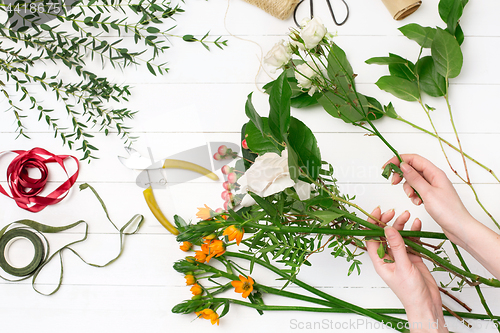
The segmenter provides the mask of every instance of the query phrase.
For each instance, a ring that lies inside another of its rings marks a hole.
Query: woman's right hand
[[[385,164],[392,163],[399,166],[403,173],[405,181],[403,188],[406,194],[414,204],[421,205],[423,200],[424,206],[429,215],[441,226],[444,232],[451,241],[463,247],[467,244],[467,228],[471,223],[474,224],[475,220],[466,209],[452,184],[443,171],[426,159],[416,154],[404,154],[400,156],[404,162],[400,164],[396,156]],[[401,182],[402,178],[395,172],[391,183],[396,184]],[[422,199],[422,201],[415,192],[419,193]]]

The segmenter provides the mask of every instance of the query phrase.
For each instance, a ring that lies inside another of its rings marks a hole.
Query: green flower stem
[[[331,235],[344,236],[382,237],[384,237],[384,233],[383,228],[372,230],[360,230],[338,229],[327,228],[305,227],[299,227],[289,226],[277,227],[273,225],[266,225],[253,222],[248,222],[244,225],[251,228],[257,228],[261,230],[270,231],[278,233],[311,233]],[[399,231],[403,237],[415,237],[439,239],[448,239],[443,233],[433,232],[403,231]],[[344,216],[351,220],[351,217],[346,214]],[[372,225],[371,229],[378,226]]]
[[[337,313],[352,313],[349,309],[341,308],[322,308],[316,307],[294,306],[282,306],[255,304],[239,300],[228,298],[214,298],[213,302],[223,302],[227,300],[232,303],[248,307],[265,311],[297,311],[314,312]],[[391,308],[368,308],[367,310],[380,314],[406,314],[405,309]],[[483,320],[491,319],[487,315],[465,312],[455,312],[458,316],[465,318]],[[453,316],[449,312],[443,311],[444,316]],[[500,320],[500,316],[493,316],[493,319]]]
[[[344,301],[337,298],[319,290],[295,278],[293,279],[293,283],[302,288],[310,292],[331,302],[332,304],[349,309],[358,314],[369,317],[375,320],[382,322],[387,322],[387,317],[377,314],[355,305]],[[253,261],[258,264],[272,271],[282,277],[286,279],[290,279],[292,277],[289,274],[285,273],[271,264],[264,261],[260,259],[256,259],[251,256],[245,254],[225,251],[225,257],[234,257],[248,260]],[[390,322],[394,323],[401,322],[401,320],[397,318],[390,317]],[[410,332],[406,329],[397,329],[398,331],[403,332]]]
[[[403,122],[420,131],[430,135],[436,138],[444,143],[451,148],[460,153],[460,149],[455,146],[445,139],[436,134],[421,127],[409,121],[398,115],[395,119],[399,121]],[[500,179],[497,176],[492,169],[481,163],[467,154],[468,153],[463,152],[463,155],[472,162],[484,169],[489,173],[500,183]]]
[[[473,192],[476,201],[487,215],[494,223],[500,230],[500,225],[493,216],[486,208],[481,202],[477,193],[472,183],[471,183],[467,166],[466,160],[457,131],[455,126],[451,109],[451,105],[449,103],[448,96],[447,93],[444,97],[446,101],[451,123],[454,131],[455,136],[459,146],[458,150],[461,155],[463,162],[466,175],[466,179],[459,175],[457,171],[453,167],[443,146],[442,140],[439,136],[428,110],[423,104],[421,99],[419,100],[420,104],[427,116],[435,133],[435,135],[438,139],[441,149],[448,164],[453,173],[463,181],[467,185],[468,185]]]
[[[481,290],[479,285],[475,285],[477,286],[474,286],[477,293],[480,299],[481,303],[487,314],[489,319],[494,320],[498,320],[499,318],[494,316],[491,311],[487,303]],[[458,248],[455,243],[451,243],[457,256],[461,263],[461,264],[465,271],[470,272],[470,271]],[[496,325],[497,330],[500,332],[500,327]]]
[[[446,260],[441,258],[433,253],[433,252],[426,249],[420,245],[408,239],[404,239],[404,241],[408,246],[422,254],[426,255],[437,263],[448,269],[461,275],[470,278],[474,282],[479,282],[491,286],[496,287],[500,287],[500,281],[496,279],[492,278],[488,279],[472,273],[458,267],[452,264]]]

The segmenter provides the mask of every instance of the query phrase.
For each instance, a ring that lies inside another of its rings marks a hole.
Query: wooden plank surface
[[[96,188],[106,203],[112,218],[120,226],[136,213],[144,214],[146,221],[139,233],[127,238],[123,256],[111,266],[100,269],[87,266],[69,252],[64,255],[65,268],[63,286],[55,295],[47,297],[36,294],[28,281],[13,283],[0,281],[2,330],[6,332],[169,332],[203,330],[207,332],[285,332],[306,331],[377,332],[382,330],[373,322],[357,316],[293,312],[259,315],[256,311],[234,306],[217,328],[191,315],[173,315],[170,308],[191,296],[182,276],[173,270],[172,263],[184,256],[175,240],[155,219],[144,202],[141,188],[134,183],[138,173],[125,169],[116,157],[125,154],[122,143],[115,137],[95,133],[94,143],[100,148],[98,160],[81,164],[81,172],[77,185],[87,182]],[[145,155],[150,150],[159,159],[214,141],[239,142],[239,130],[246,119],[244,112],[245,97],[253,90],[256,109],[264,116],[268,109],[267,98],[259,89],[275,75],[260,68],[261,57],[280,39],[285,37],[293,19],[281,21],[242,0],[210,1],[187,1],[182,6],[187,11],[178,17],[175,33],[202,36],[208,31],[229,41],[224,51],[213,47],[209,53],[199,44],[172,39],[173,46],[164,57],[171,69],[167,75],[154,77],[144,68],[130,68],[122,72],[93,65],[113,82],[129,84],[133,90],[128,108],[140,111],[135,119],[129,123],[139,138],[134,147]],[[464,63],[462,74],[452,81],[450,100],[465,151],[500,173],[500,114],[496,100],[500,92],[500,68],[496,63],[500,49],[500,24],[497,18],[500,7],[498,0],[469,1],[461,22],[466,37],[463,45]],[[384,103],[392,101],[401,116],[427,129],[431,129],[426,116],[417,104],[397,100],[373,85],[380,76],[387,74],[387,67],[365,64],[367,58],[395,53],[415,60],[419,50],[416,44],[403,37],[396,28],[414,21],[424,26],[443,26],[437,13],[437,0],[425,0],[418,11],[401,22],[393,21],[381,1],[350,1],[349,19],[344,26],[336,27],[318,0],[317,12],[332,33],[337,33],[336,41],[345,50],[358,77],[358,89]],[[323,158],[333,164],[342,191],[356,195],[356,203],[368,210],[377,206],[402,212],[407,209],[423,220],[425,230],[440,230],[421,207],[415,208],[406,198],[400,186],[392,186],[380,176],[380,167],[392,154],[377,138],[365,136],[361,130],[332,118],[318,107],[306,110],[293,110],[293,115],[304,121],[317,135]],[[23,217],[54,225],[63,225],[82,219],[88,221],[90,234],[87,241],[75,246],[85,259],[97,263],[103,263],[118,252],[118,235],[106,219],[97,201],[88,190],[80,192],[76,185],[64,201],[37,214],[25,212],[4,196],[0,197],[0,227]],[[313,257],[313,266],[304,268],[300,275],[302,279],[339,297],[365,307],[401,307],[398,299],[375,273],[368,258],[363,255],[362,275],[347,277],[348,264],[342,259],[335,259],[327,252]],[[493,224],[475,202],[472,193],[449,169],[436,140],[403,123],[390,119],[383,119],[376,125],[400,152],[422,154],[446,171],[472,214],[492,228]],[[214,208],[222,206],[221,184],[199,178],[186,183],[173,183],[154,191],[160,206],[169,219],[178,214],[189,220],[195,218],[196,208],[206,204]],[[14,118],[10,112],[1,112],[0,117],[0,150],[27,149],[38,146],[59,154],[74,154],[55,139],[45,124],[37,122],[37,114],[25,119],[32,139],[16,138]],[[500,185],[484,170],[469,163],[471,177],[483,202],[494,216],[500,217]],[[446,139],[454,140],[444,101],[429,99],[424,101],[438,109],[432,115],[438,129]],[[39,278],[40,289],[47,290],[54,286],[59,270],[57,263],[51,263]],[[49,237],[55,248],[82,235],[82,228]],[[475,312],[483,312],[473,289],[466,287],[458,296],[469,303]],[[500,314],[500,292],[491,288],[483,288],[494,314]],[[484,322],[474,330],[469,330],[450,318],[453,332],[496,332]],[[61,171],[51,167],[51,183],[64,179]],[[261,280],[278,287],[281,283],[263,271]],[[458,154],[450,151],[450,158],[459,171],[463,171]],[[52,97],[33,85],[35,96],[50,101]],[[470,268],[489,277],[487,272],[472,260]],[[282,304],[283,300],[265,296],[270,304]],[[342,1],[331,0],[337,11],[341,12]],[[0,160],[1,171],[9,164],[7,157]],[[58,71],[57,67],[47,63],[46,71]],[[5,173],[0,171],[0,183],[6,185]],[[443,297],[445,304],[456,307],[450,300]],[[6,99],[2,96],[0,102],[6,108]],[[435,277],[445,279],[441,272]]]

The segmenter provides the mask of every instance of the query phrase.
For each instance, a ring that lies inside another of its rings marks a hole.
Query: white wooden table
[[[203,330],[207,332],[256,332],[332,331],[342,325],[341,332],[375,332],[377,325],[358,316],[293,312],[258,314],[255,310],[234,306],[218,327],[212,327],[208,321],[195,319],[195,315],[174,315],[170,308],[191,295],[182,275],[173,270],[172,264],[183,256],[175,239],[155,219],[147,207],[140,188],[135,184],[136,172],[125,169],[116,157],[125,154],[122,143],[115,137],[96,133],[95,143],[100,148],[99,159],[90,164],[82,163],[78,184],[87,182],[94,186],[106,203],[114,221],[120,226],[136,213],[144,214],[146,221],[139,233],[127,238],[125,251],[119,260],[107,268],[99,269],[85,265],[73,255],[66,253],[63,286],[54,296],[46,297],[33,292],[29,281],[14,283],[0,282],[1,329],[5,332],[167,332]],[[141,111],[131,123],[139,139],[134,147],[146,155],[149,147],[157,160],[212,141],[239,142],[239,130],[246,119],[244,112],[245,97],[254,90],[254,104],[262,116],[268,112],[267,97],[257,90],[271,78],[258,68],[261,58],[293,25],[293,20],[281,21],[242,0],[211,1],[188,1],[181,6],[187,11],[178,17],[178,27],[174,32],[202,36],[210,29],[211,35],[227,37],[229,46],[222,51],[214,47],[209,53],[196,43],[189,44],[173,39],[174,47],[164,55],[172,70],[167,75],[154,77],[144,68],[129,68],[123,74],[106,67],[102,72],[114,82],[130,84],[133,88],[129,108]],[[500,2],[494,0],[470,1],[461,22],[466,38],[462,48],[465,60],[461,75],[452,81],[450,98],[464,150],[498,172],[500,168],[498,96],[500,92],[500,68],[497,64],[500,47]],[[355,194],[357,203],[369,211],[380,204],[383,210],[394,208],[400,213],[407,209],[422,219],[424,230],[440,230],[422,208],[416,208],[407,200],[400,186],[392,186],[380,176],[382,165],[392,154],[377,138],[364,136],[363,132],[328,115],[320,107],[307,110],[293,110],[293,115],[304,121],[316,134],[324,158],[334,165],[339,182],[346,193]],[[403,21],[393,21],[381,1],[348,1],[351,11],[350,18],[344,26],[336,27],[327,14],[320,15],[330,31],[338,33],[337,42],[346,52],[356,73],[359,91],[375,97],[385,104],[392,100],[398,113],[428,129],[428,120],[417,104],[400,101],[377,88],[373,83],[388,71],[386,67],[364,64],[366,59],[392,52],[415,60],[420,49],[396,29],[406,23],[416,22],[424,26],[444,26],[437,13],[437,0],[426,0],[418,11]],[[53,225],[61,225],[84,219],[91,225],[88,241],[75,246],[88,261],[103,263],[118,252],[118,236],[108,223],[98,203],[89,190],[80,192],[76,185],[64,201],[35,214],[20,210],[12,200],[0,195],[0,226],[25,218]],[[347,276],[348,265],[344,259],[335,259],[326,252],[313,258],[313,266],[302,269],[301,279],[347,301],[366,307],[401,307],[398,299],[375,273],[368,258],[364,255],[361,275]],[[399,151],[418,153],[430,159],[447,172],[472,214],[489,226],[495,228],[475,202],[470,190],[451,173],[435,139],[391,119],[384,119],[375,123]],[[177,213],[187,220],[195,218],[196,208],[206,204],[213,208],[222,207],[221,184],[199,178],[188,183],[170,184],[166,189],[154,191],[160,206],[170,220]],[[13,116],[7,111],[0,114],[0,134],[1,150],[28,149],[38,146],[58,154],[75,153],[60,144],[44,124],[36,122],[36,116],[27,122],[31,139],[15,138]],[[472,178],[483,201],[494,216],[500,217],[500,186],[483,170],[469,164]],[[433,115],[438,128],[445,138],[454,139],[443,101],[428,100],[429,104],[437,108]],[[58,263],[52,262],[39,277],[40,289],[53,287],[59,273]],[[457,295],[479,313],[484,312],[472,287]],[[484,287],[484,291],[493,312],[500,315],[500,291]],[[49,237],[53,247],[81,236],[82,229]],[[470,332],[453,319],[448,319],[454,332]],[[481,274],[490,275],[470,259],[470,268]],[[457,168],[461,171],[459,154],[450,153]],[[460,311],[451,300],[443,296],[444,303]],[[266,275],[269,284],[280,286],[280,282]],[[481,328],[472,332],[495,332],[494,328],[485,329]],[[63,176],[55,170],[53,180],[61,180]],[[266,298],[270,303],[278,304],[279,299]],[[5,186],[5,173],[1,170],[1,182]],[[341,8],[341,1],[333,0],[334,6]],[[321,10],[322,2],[318,1],[318,13],[327,13]],[[446,275],[436,274],[438,278],[445,280]],[[1,162],[4,171],[8,162]]]

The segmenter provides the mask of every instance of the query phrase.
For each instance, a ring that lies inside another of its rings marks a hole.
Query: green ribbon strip
[[[40,266],[44,259],[45,253],[45,248],[42,240],[36,233],[24,228],[15,228],[6,232],[0,239],[0,267],[7,273],[11,275],[21,277],[29,275],[35,272],[38,267]],[[8,244],[17,238],[22,238],[30,241],[33,245],[35,252],[32,261],[27,265],[23,267],[13,267],[7,260],[5,255],[8,250]]]
[[[87,222],[80,220],[71,224],[59,227],[50,226],[26,219],[13,222],[7,225],[0,230],[0,265],[7,274],[20,277],[19,279],[11,279],[0,275],[2,279],[13,282],[20,281],[33,277],[32,282],[33,289],[39,294],[47,296],[51,295],[58,291],[61,286],[63,278],[63,259],[62,254],[64,250],[68,250],[74,254],[86,264],[95,267],[105,267],[117,260],[123,252],[125,236],[137,233],[144,221],[144,216],[139,214],[134,215],[127,223],[120,228],[117,227],[110,218],[106,206],[94,188],[85,182],[84,184],[80,185],[80,190],[90,188],[100,203],[105,213],[108,220],[119,233],[120,237],[120,249],[118,254],[106,263],[101,265],[88,262],[75,250],[71,246],[87,239],[88,235],[88,226]],[[11,239],[21,237],[31,241],[35,248],[35,254],[31,263],[22,268],[13,267],[5,260],[5,248]],[[60,277],[56,288],[49,293],[43,293],[36,288],[36,279],[43,268],[46,265],[57,255],[59,256],[60,266]],[[49,256],[50,251],[49,244],[43,233],[56,233],[77,227],[82,224],[85,225],[85,232],[82,238],[67,244],[56,251]],[[131,231],[126,231],[132,224],[136,224],[136,228]],[[40,237],[33,232],[28,230],[26,227],[33,229],[40,235]],[[10,228],[11,226],[17,224],[24,225],[21,227]]]

